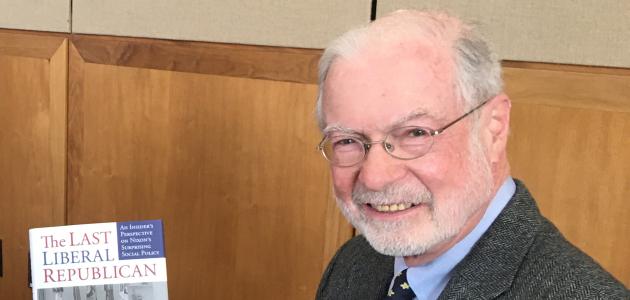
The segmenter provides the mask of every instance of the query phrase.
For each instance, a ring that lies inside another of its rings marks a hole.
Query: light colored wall
[[[621,67],[630,67],[630,1],[608,0],[562,0],[544,1],[498,0],[473,1],[461,0],[382,0],[378,2],[377,15],[381,16],[397,9],[408,8],[426,8],[447,10],[466,19],[478,21],[484,33],[493,44],[496,51],[502,59],[512,60]]]
[[[70,0],[0,0],[0,28],[36,30],[62,32],[70,32]]]
[[[371,0],[314,0],[302,1],[258,0],[175,0],[72,0],[72,25],[70,25],[70,0],[0,0],[0,28],[8,28],[156,38],[311,48],[323,48],[335,37],[349,29],[369,22]],[[466,19],[478,21],[501,58],[508,60],[528,61],[630,68],[630,1],[608,0],[565,0],[543,1],[500,0],[471,1],[467,0],[379,0],[377,14],[381,16],[399,8],[438,8],[448,10]]]
[[[334,37],[356,25],[369,23],[371,1],[345,0],[295,1],[261,0],[254,1],[248,0],[193,0],[183,1],[161,0],[107,0],[73,0],[73,31],[79,33],[101,34],[219,42],[315,48],[322,48]]]

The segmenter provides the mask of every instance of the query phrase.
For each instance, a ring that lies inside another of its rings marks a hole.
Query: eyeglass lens
[[[411,159],[419,157],[425,154],[429,149],[432,144],[433,139],[429,130],[421,127],[409,126],[411,127],[402,127],[394,129],[386,136],[384,141],[376,142],[388,146],[383,148],[391,155],[400,159]],[[325,156],[331,163],[341,166],[350,166],[362,161],[367,151],[373,143],[365,142],[360,137],[351,135],[334,135],[334,134],[325,138],[321,145],[322,150]]]

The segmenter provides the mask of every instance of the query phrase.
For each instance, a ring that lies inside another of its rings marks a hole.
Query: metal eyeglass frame
[[[407,158],[399,157],[390,152],[393,147],[390,143],[386,143],[390,133],[388,133],[383,140],[378,141],[366,142],[361,140],[357,140],[362,143],[364,149],[362,158],[356,162],[348,165],[336,165],[340,167],[350,167],[355,165],[365,160],[369,150],[374,144],[382,144],[385,151],[387,153],[391,156],[397,159],[404,160],[410,160],[418,158],[423,156],[431,149],[432,142],[427,151],[415,157]],[[429,128],[418,126],[403,126],[406,127],[416,127],[426,129],[429,134],[429,136],[433,137],[438,135],[444,132],[448,128],[460,121],[480,108],[491,100],[486,100],[469,111],[451,122],[440,128],[436,130],[433,130]],[[332,164],[334,163],[327,157],[324,149],[323,144],[326,140],[328,136],[326,134],[322,139],[318,145],[317,148],[321,153],[324,158]]]

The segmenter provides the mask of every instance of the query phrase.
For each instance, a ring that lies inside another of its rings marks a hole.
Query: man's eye
[[[409,137],[422,137],[428,135],[428,132],[425,130],[421,128],[412,128],[414,129],[410,129],[407,135]]]
[[[334,142],[334,145],[342,146],[347,145],[353,144],[357,142],[353,139],[349,138],[342,138],[344,139],[340,139]]]

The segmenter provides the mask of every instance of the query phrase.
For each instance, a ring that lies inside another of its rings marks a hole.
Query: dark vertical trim
[[[69,3],[69,28],[69,33],[73,33],[73,0],[70,0]]]
[[[31,261],[30,250],[28,253],[28,273],[27,271],[28,277],[28,285],[31,289],[32,287],[32,274]],[[30,235],[29,237],[29,243],[30,241]],[[29,244],[29,250],[30,248],[30,242]]]
[[[28,285],[31,289],[32,287],[32,274],[31,261],[30,250],[28,253]],[[30,244],[29,245],[29,250],[30,248]],[[30,236],[28,237],[30,238]],[[30,239],[29,240],[30,243]]]
[[[3,258],[2,253],[2,239],[0,239],[0,277],[4,276],[3,275],[3,263],[2,263],[3,261],[2,256]]]
[[[69,142],[70,128],[69,124],[70,120],[70,113],[69,109],[70,105],[69,98],[70,100],[70,74],[71,70],[70,66],[71,62],[71,38],[68,38],[66,42],[66,74],[66,86],[65,127],[65,135],[64,168],[64,178],[63,203],[64,221],[63,225],[69,225],[69,195],[68,191],[69,172]]]
[[[377,5],[377,0],[372,0],[371,3],[371,11],[370,20],[373,21],[376,19]]]

